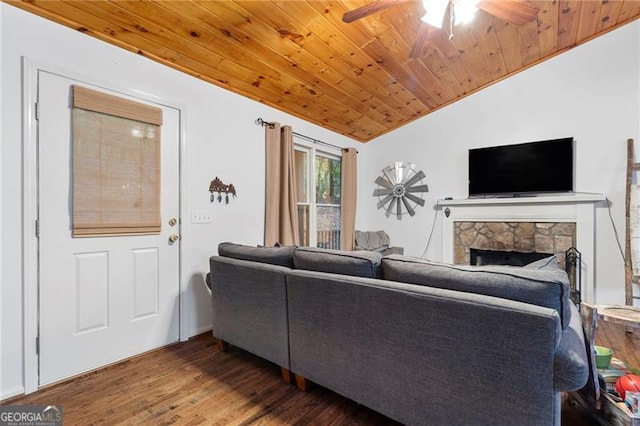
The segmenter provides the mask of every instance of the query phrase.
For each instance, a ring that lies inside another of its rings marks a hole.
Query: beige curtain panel
[[[342,174],[341,189],[341,221],[340,244],[341,250],[346,250],[350,251],[354,249],[355,233],[355,223],[357,187],[357,150],[353,148],[342,149],[341,174]]]
[[[297,210],[297,195],[294,167],[294,149],[292,128],[288,126],[282,126],[278,123],[265,126],[265,156],[266,160],[265,169],[266,173],[265,196],[264,246],[272,246],[278,243],[284,245],[299,245],[299,236]]]
[[[146,105],[79,86],[73,86],[73,236],[78,237],[92,236],[157,234],[161,232],[160,199],[161,178],[160,155],[160,127],[162,123],[162,110]]]

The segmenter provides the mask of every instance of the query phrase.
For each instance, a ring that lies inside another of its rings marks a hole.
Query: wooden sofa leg
[[[281,371],[283,380],[288,384],[292,383],[291,382],[291,375],[290,370],[283,367],[281,367]]]
[[[311,382],[304,377],[294,373],[296,384],[299,390],[305,392],[309,390],[311,386]]]
[[[229,343],[221,339],[217,339],[216,344],[217,347],[219,351],[223,352],[227,352],[229,349]]]

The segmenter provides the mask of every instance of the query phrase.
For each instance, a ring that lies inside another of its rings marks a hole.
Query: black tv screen
[[[473,149],[469,149],[469,197],[497,195],[512,195],[561,192],[573,192],[573,138],[558,139],[526,143]]]

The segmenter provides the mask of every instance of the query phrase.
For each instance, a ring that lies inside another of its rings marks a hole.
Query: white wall
[[[406,254],[419,256],[423,254],[434,218],[436,200],[449,196],[456,198],[467,198],[467,153],[469,148],[506,144],[573,136],[576,142],[576,191],[604,193],[611,201],[613,216],[624,246],[624,215],[626,140],[633,137],[640,146],[639,132],[640,110],[639,56],[640,22],[636,21],[466,98],[367,144],[359,159],[359,189],[357,224],[360,229],[386,229],[395,245],[404,246]],[[425,208],[418,208],[416,216],[399,221],[392,217],[387,220],[382,210],[377,212],[372,191],[376,186],[373,181],[383,167],[394,161],[411,161],[425,171],[430,188]],[[624,292],[623,263],[605,206],[597,209],[596,296],[598,303],[622,303]],[[430,259],[441,259],[441,221],[438,215],[433,239],[426,254]]]
[[[264,173],[264,130],[253,123],[257,117],[292,125],[295,131],[341,146],[362,146],[354,141],[153,62],[142,57],[27,13],[4,3],[0,3],[1,50],[2,134],[0,163],[1,185],[0,231],[2,238],[0,264],[1,309],[0,314],[0,400],[23,391],[22,317],[23,289],[21,273],[22,167],[21,114],[21,55],[34,62],[47,64],[123,88],[140,90],[179,104],[186,107],[186,143],[184,176],[188,188],[183,200],[189,213],[193,209],[212,209],[214,214],[212,224],[190,224],[190,217],[183,218],[182,239],[182,275],[187,287],[187,330],[193,335],[210,328],[210,302],[203,290],[204,276],[208,269],[208,257],[215,254],[218,242],[230,240],[241,243],[258,244],[263,239]],[[239,196],[228,205],[210,204],[208,186],[215,176],[234,184]]]

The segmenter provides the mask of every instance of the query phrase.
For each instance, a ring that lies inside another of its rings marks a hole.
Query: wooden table
[[[617,305],[589,305],[582,303],[581,305],[595,308],[597,312],[599,320],[601,320],[616,323],[627,327],[640,329],[640,307],[625,306]]]
[[[634,417],[624,403],[616,401],[612,396],[605,392],[601,393],[597,382],[590,378],[587,387],[581,391],[572,394],[572,399],[590,413],[592,417],[601,424],[610,425],[617,425],[640,426],[640,417]],[[598,322],[603,321],[617,324],[632,329],[640,329],[640,308],[628,306],[612,305],[591,305],[583,302],[580,306],[580,310],[584,329],[588,342],[591,358],[592,377],[597,377],[597,370],[595,366],[594,349],[595,333]]]

